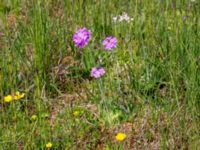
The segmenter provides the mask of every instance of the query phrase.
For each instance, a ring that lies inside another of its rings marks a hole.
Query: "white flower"
[[[116,15],[114,18],[113,16],[113,21],[116,22],[118,17]]]
[[[122,22],[124,20],[123,16],[119,16],[119,22]]]
[[[129,23],[129,22],[133,21],[133,18],[129,17],[129,15],[125,12],[123,12],[122,15],[116,16],[115,15],[112,19],[114,20],[112,21],[116,23],[118,21],[119,22],[123,22],[124,21]]]

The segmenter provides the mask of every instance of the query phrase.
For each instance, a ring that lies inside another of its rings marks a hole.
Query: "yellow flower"
[[[126,138],[126,134],[122,133],[118,133],[115,138],[116,138],[117,141],[122,141]]]
[[[73,114],[75,117],[79,116],[80,112],[78,111],[74,111]]]
[[[46,148],[50,149],[52,147],[52,143],[50,142],[49,142],[46,144]]]
[[[12,101],[13,99],[14,98],[10,95],[8,95],[4,97],[4,102],[8,103]]]
[[[17,91],[15,94],[14,99],[14,100],[18,100],[24,98],[25,94],[23,93],[21,93]]]
[[[36,120],[37,118],[37,116],[36,115],[32,115],[31,118],[31,120]]]

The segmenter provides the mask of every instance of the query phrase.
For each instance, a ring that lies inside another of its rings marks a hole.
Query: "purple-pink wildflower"
[[[102,67],[100,68],[93,67],[91,71],[91,75],[90,73],[91,77],[98,78],[102,77],[105,73],[104,67],[103,69]]]
[[[88,31],[85,27],[83,28],[82,28],[75,32],[75,34],[73,36],[73,40],[76,46],[80,48],[82,48],[86,45],[87,45],[91,38],[91,34],[89,30]]]
[[[107,50],[111,50],[115,48],[116,48],[117,44],[117,39],[114,37],[110,36],[108,37],[104,40],[102,44],[103,44],[104,48]]]

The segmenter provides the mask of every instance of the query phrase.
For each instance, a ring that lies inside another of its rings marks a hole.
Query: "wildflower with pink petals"
[[[76,46],[80,48],[82,48],[87,45],[90,40],[91,36],[91,35],[90,31],[85,28],[82,28],[78,30],[78,32],[77,30],[73,36],[73,40]]]
[[[100,68],[93,67],[91,71],[91,75],[90,73],[91,77],[98,78],[102,77],[105,73],[104,67],[103,69],[102,67]]]
[[[116,48],[117,44],[117,39],[115,37],[109,36],[111,37],[108,37],[104,40],[102,44],[103,44],[104,48],[107,50],[111,50],[115,48]]]

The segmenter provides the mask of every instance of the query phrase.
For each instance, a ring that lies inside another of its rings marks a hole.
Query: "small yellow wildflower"
[[[80,113],[79,111],[74,111],[73,114],[75,117],[78,117]]]
[[[50,149],[52,147],[52,143],[50,142],[49,142],[46,144],[46,148]]]
[[[126,138],[126,134],[122,133],[118,133],[115,138],[116,138],[117,141],[122,141]]]
[[[10,95],[8,95],[4,97],[4,102],[8,103],[12,101],[13,99],[14,98]]]
[[[37,116],[36,115],[32,115],[31,118],[31,120],[35,121],[37,118]]]
[[[15,94],[14,99],[14,100],[18,100],[24,98],[25,94],[23,93],[21,93],[17,91]]]

